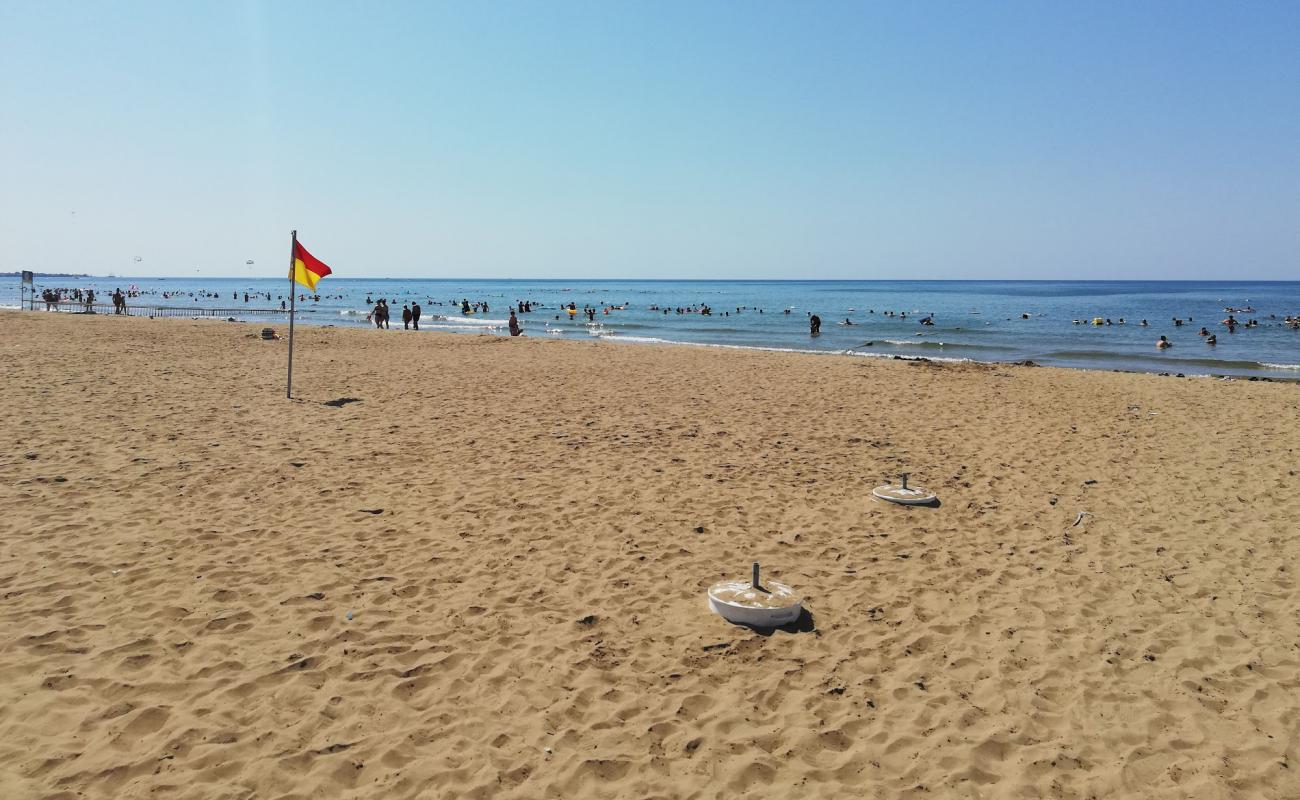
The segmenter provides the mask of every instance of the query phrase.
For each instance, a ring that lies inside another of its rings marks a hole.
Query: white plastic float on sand
[[[777,627],[795,622],[802,614],[802,599],[788,585],[775,581],[760,582],[760,566],[754,562],[751,581],[725,581],[714,585],[708,591],[708,602],[710,610],[732,623],[757,627]]]
[[[923,488],[909,487],[907,482],[909,474],[904,472],[901,476],[901,485],[897,486],[891,485],[880,486],[873,490],[873,495],[880,499],[904,505],[921,505],[934,503],[937,499],[937,495]]]

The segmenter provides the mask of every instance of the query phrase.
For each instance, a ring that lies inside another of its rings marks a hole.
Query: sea
[[[504,334],[510,309],[521,302],[531,303],[534,311],[518,315],[527,336],[626,343],[807,352],[854,358],[925,358],[948,361],[1025,362],[1074,368],[1178,374],[1300,379],[1300,333],[1283,322],[1287,316],[1300,316],[1300,282],[1094,281],[832,281],[353,279],[330,276],[318,284],[319,300],[301,294],[296,320],[300,324],[366,328],[373,301],[387,299],[393,328],[400,331],[402,305],[418,301],[422,308],[421,331]],[[37,278],[35,288],[94,288],[104,302],[115,287],[140,293],[129,301],[132,308],[210,308],[214,319],[287,324],[279,305],[288,296],[286,279],[185,277]],[[18,307],[19,287],[16,277],[0,288],[0,306]],[[566,313],[569,305],[595,309],[595,319]],[[461,302],[486,303],[488,310],[462,314]],[[823,320],[819,335],[811,335],[809,320],[814,313]],[[1242,323],[1232,334],[1222,322],[1231,314]],[[1202,326],[1218,338],[1214,346],[1198,333]],[[1162,334],[1175,346],[1161,350],[1155,344]]]

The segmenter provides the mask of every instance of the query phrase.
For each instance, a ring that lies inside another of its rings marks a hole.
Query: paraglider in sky
[[[250,259],[249,259],[245,261],[246,265],[252,265],[254,264],[254,260]]]
[[[134,261],[136,262],[140,262],[142,261],[142,257],[138,255],[134,257]]]

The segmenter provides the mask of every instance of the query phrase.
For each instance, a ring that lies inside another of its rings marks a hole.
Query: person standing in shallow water
[[[418,302],[413,302],[411,307],[412,323],[412,329],[417,331],[419,330],[418,326],[421,315],[421,308]]]
[[[819,335],[821,324],[821,319],[819,315],[813,314],[810,318],[810,335]]]
[[[522,331],[518,320],[513,309],[510,313],[508,323],[509,332],[512,337],[521,335]]]
[[[404,329],[409,331],[412,319],[412,312],[408,304],[404,304],[402,314]]]

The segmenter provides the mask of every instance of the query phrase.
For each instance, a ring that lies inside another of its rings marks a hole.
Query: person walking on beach
[[[521,335],[522,331],[518,320],[514,311],[512,310],[509,315],[508,326],[510,335],[513,337]]]
[[[814,314],[810,316],[810,335],[819,335],[821,324],[821,319],[818,315]]]
[[[412,319],[412,312],[408,304],[403,305],[402,317],[405,330],[409,330]]]
[[[419,330],[418,326],[422,310],[418,302],[413,302],[411,307],[412,329],[417,331]]]

